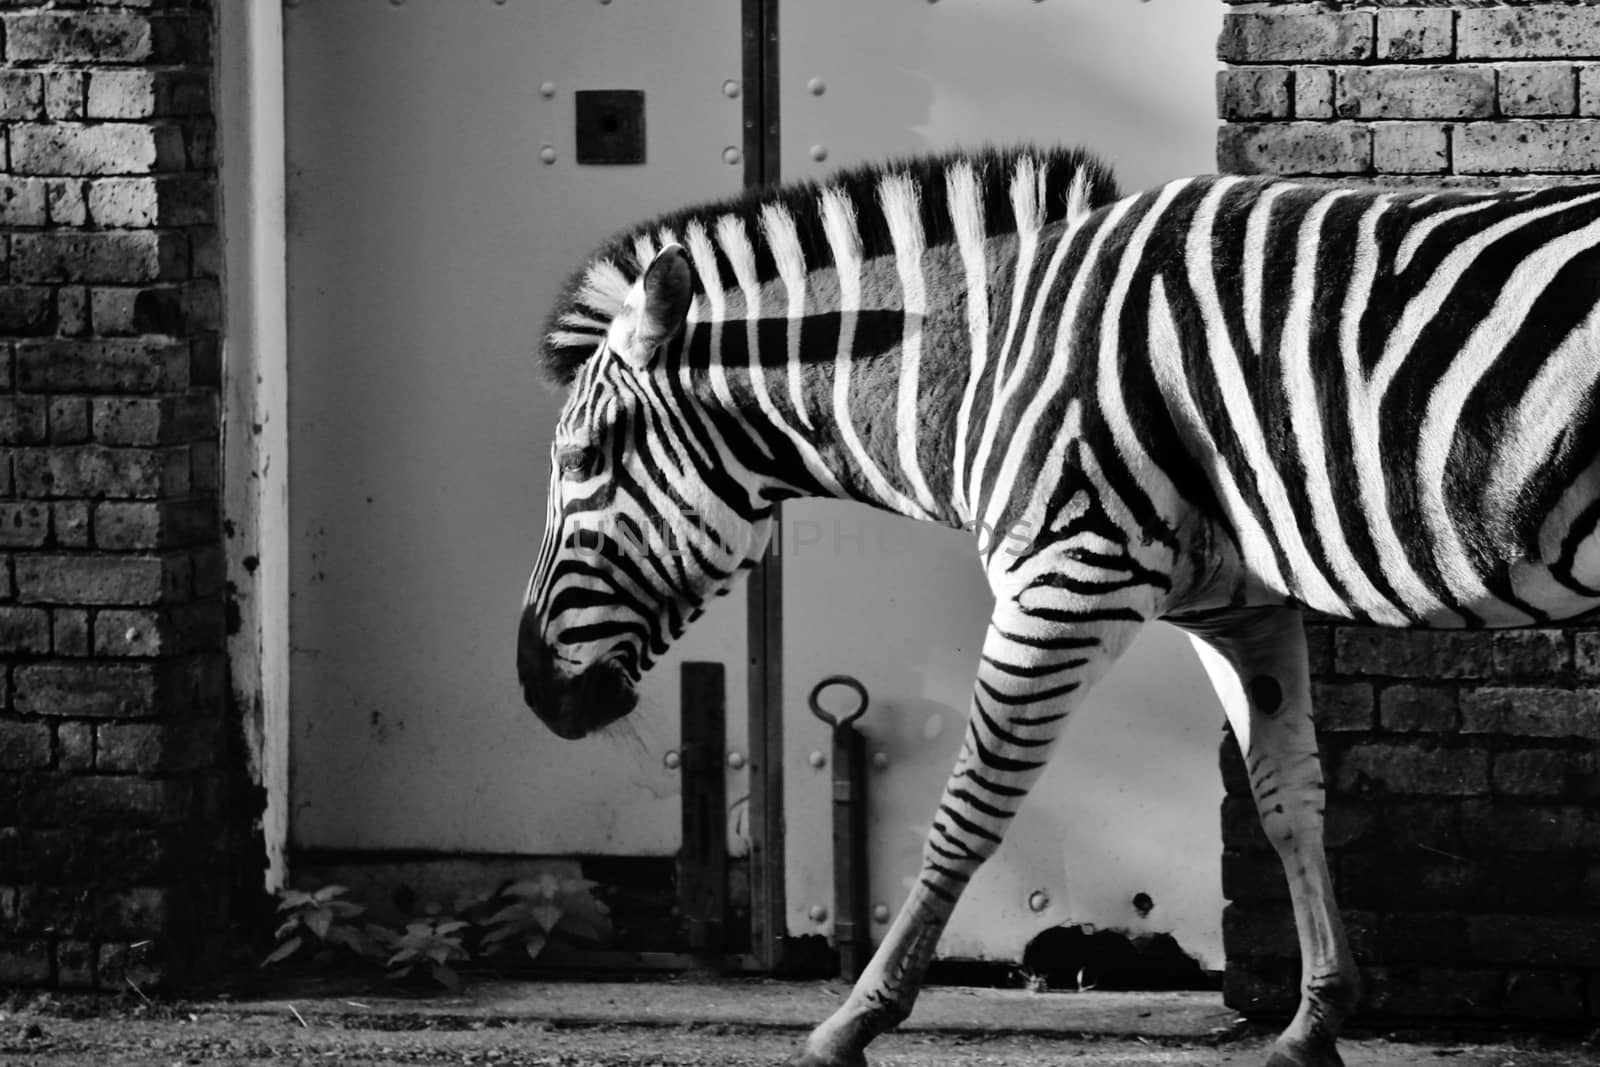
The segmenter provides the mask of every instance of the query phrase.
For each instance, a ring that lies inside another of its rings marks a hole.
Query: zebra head
[[[588,356],[570,363],[569,393],[554,435],[546,527],[521,614],[517,667],[528,705],[558,736],[574,739],[604,727],[633,710],[639,678],[714,596],[727,592],[740,568],[751,566],[765,545],[769,508],[752,510],[727,491],[730,466],[712,413],[707,411],[684,364],[685,322],[693,319],[694,277],[684,249],[671,243],[651,256],[630,286],[623,275],[590,268],[584,313],[557,314],[567,328],[547,337],[547,346],[584,342]]]

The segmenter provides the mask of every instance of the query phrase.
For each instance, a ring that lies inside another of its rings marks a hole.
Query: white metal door
[[[1026,140],[1083,145],[1111,162],[1127,190],[1214,168],[1214,42],[1221,25],[1221,5],[1090,0],[1044,4],[982,0],[810,0],[781,6],[783,177],[814,177],[842,164],[946,147]],[[831,905],[829,768],[813,765],[829,749],[826,729],[803,713],[809,688],[828,673],[852,673],[869,687],[873,707],[860,726],[888,767],[870,774],[870,901],[897,908],[917,870],[922,839],[959,744],[990,599],[969,538],[829,501],[787,509],[784,569],[784,679],[788,926],[795,935],[830,931],[812,912]],[[1091,697],[1001,850],[970,887],[939,950],[946,957],[1016,960],[1038,932],[1066,921],[1173,935],[1208,968],[1222,967],[1218,747],[1222,714],[1185,639],[1168,627],[1152,627]],[[1142,891],[1155,908],[1142,918],[1130,901]]]
[[[743,748],[747,676],[743,597],[722,602],[647,680],[635,740],[559,743],[524,708],[513,669],[517,613],[544,519],[549,442],[560,399],[538,382],[532,353],[560,280],[607,234],[638,218],[739,188],[740,102],[722,87],[741,78],[739,0],[598,3],[582,0],[290,0],[286,14],[289,223],[292,584],[292,844],[297,848],[481,853],[671,855],[679,848],[679,782],[662,757],[677,745],[678,665],[686,658],[725,663],[730,743]],[[574,160],[574,90],[641,89],[646,95],[647,156],[643,166],[578,166]],[[730,772],[729,797],[743,796],[744,772]]]

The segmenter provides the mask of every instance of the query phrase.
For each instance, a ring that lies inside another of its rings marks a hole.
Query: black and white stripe
[[[1261,816],[1288,869],[1307,973],[1301,1011],[1280,1042],[1292,1062],[1329,1053],[1355,983],[1321,851],[1322,796],[1297,608],[1392,626],[1518,625],[1568,620],[1600,606],[1600,434],[1592,414],[1600,381],[1600,186],[1513,193],[1388,191],[1237,177],[1193,178],[1119,200],[1105,170],[1080,153],[1020,150],[914,159],[678,213],[627,232],[600,251],[564,291],[545,339],[545,367],[571,393],[558,430],[548,530],[529,590],[523,633],[573,676],[596,663],[617,663],[634,679],[763,550],[777,501],[796,495],[844,497],[979,533],[995,602],[961,755],[933,820],[921,877],[847,1005],[813,1034],[801,1063],[845,1063],[908,1011],[935,942],[964,885],[999,842],[1077,702],[1147,621],[1167,616],[1195,634],[1249,761]],[[628,348],[651,297],[651,272],[685,254],[695,288],[681,321],[645,322],[660,347]],[[666,516],[693,515],[671,552],[642,549],[616,530],[659,530]]]

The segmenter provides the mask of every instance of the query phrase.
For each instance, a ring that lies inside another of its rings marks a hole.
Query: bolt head
[[[808,762],[811,767],[819,769],[826,765],[826,757],[821,751],[812,751],[808,757]]]
[[[1036,913],[1044,912],[1050,905],[1050,898],[1047,892],[1040,890],[1036,890],[1029,895],[1027,902],[1029,909]]]

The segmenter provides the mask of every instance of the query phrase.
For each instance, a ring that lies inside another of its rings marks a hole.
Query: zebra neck
[[[702,399],[724,414],[724,437],[771,496],[820,496],[854,499],[915,518],[956,526],[966,519],[956,502],[953,445],[964,390],[973,369],[967,268],[957,247],[929,248],[917,257],[883,256],[852,265],[848,262],[748,289],[706,295],[704,313],[692,322],[685,340],[685,364],[705,369]]]

